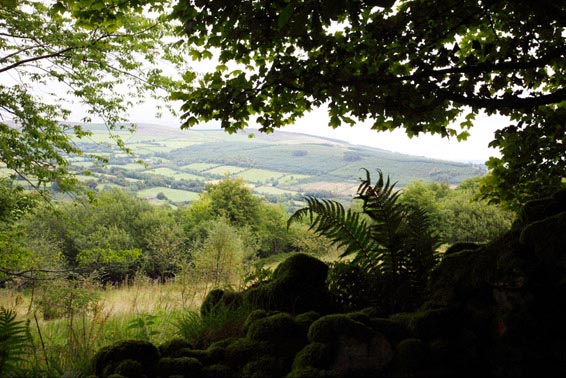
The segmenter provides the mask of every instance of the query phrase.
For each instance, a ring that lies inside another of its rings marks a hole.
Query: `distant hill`
[[[72,157],[72,163],[80,178],[97,190],[112,186],[118,186],[136,193],[140,197],[156,201],[159,193],[162,202],[181,203],[193,201],[207,182],[221,179],[228,174],[234,177],[241,177],[248,182],[254,191],[274,201],[278,198],[284,198],[289,201],[301,199],[305,194],[346,199],[350,198],[358,186],[361,168],[366,168],[372,172],[379,168],[401,187],[415,180],[446,182],[455,185],[470,177],[485,175],[486,170],[483,165],[438,160],[396,153],[374,148],[354,145],[334,139],[280,131],[275,134],[252,133],[248,131],[230,135],[222,130],[181,130],[169,127],[145,124],[139,124],[136,133],[118,132],[136,156],[130,156],[108,144],[108,132],[103,125],[88,125],[93,132],[93,137],[78,141],[79,146],[86,151],[106,157],[109,162],[105,167],[97,166],[86,157]],[[82,174],[90,171],[90,176]]]

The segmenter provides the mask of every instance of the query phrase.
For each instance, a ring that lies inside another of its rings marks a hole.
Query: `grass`
[[[81,307],[71,306],[61,319],[49,320],[43,319],[41,308],[36,300],[32,300],[31,292],[8,289],[0,289],[0,306],[16,311],[19,319],[29,320],[32,346],[22,365],[32,376],[59,377],[67,372],[73,372],[73,376],[86,376],[91,373],[91,360],[98,349],[121,340],[132,339],[146,340],[158,345],[179,336],[180,328],[177,320],[183,318],[184,314],[198,310],[205,294],[211,289],[208,284],[195,279],[194,275],[180,274],[174,281],[162,284],[148,278],[135,278],[133,285],[92,289],[92,299],[88,304]],[[37,300],[41,290],[37,289],[35,295]],[[75,283],[67,287],[73,291]]]

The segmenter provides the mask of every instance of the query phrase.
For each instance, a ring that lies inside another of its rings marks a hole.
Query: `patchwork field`
[[[454,186],[467,178],[484,175],[486,171],[484,166],[436,160],[412,156],[366,147],[362,147],[324,138],[278,131],[276,135],[244,132],[230,135],[220,130],[181,130],[169,127],[141,124],[133,135],[124,130],[118,132],[134,155],[127,154],[116,148],[110,148],[108,132],[103,125],[88,125],[93,133],[92,137],[78,141],[79,146],[90,154],[106,157],[110,161],[104,166],[93,164],[91,160],[84,157],[72,157],[72,163],[78,174],[86,170],[92,171],[92,176],[79,177],[96,190],[117,186],[135,192],[139,196],[158,203],[166,202],[172,205],[194,201],[204,189],[205,183],[216,182],[227,174],[233,177],[239,177],[250,183],[256,193],[267,196],[272,200],[279,196],[283,202],[300,201],[304,195],[331,195],[343,200],[349,200],[357,187],[362,167],[374,172],[379,168],[401,187],[414,180],[446,182]]]

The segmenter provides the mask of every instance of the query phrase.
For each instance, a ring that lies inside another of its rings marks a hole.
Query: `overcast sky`
[[[284,127],[281,131],[297,132],[342,140],[355,144],[364,145],[407,154],[454,161],[473,162],[484,162],[491,156],[498,156],[497,150],[492,149],[487,146],[493,139],[494,131],[506,125],[506,119],[502,117],[477,116],[474,126],[470,131],[471,135],[466,142],[457,142],[455,138],[450,140],[439,136],[423,135],[409,139],[401,129],[394,132],[378,132],[371,130],[369,124],[359,124],[353,127],[345,126],[334,129],[328,126],[328,118],[324,110],[319,109],[303,117],[294,125]],[[181,122],[170,114],[166,114],[160,119],[156,118],[150,104],[134,108],[130,113],[131,121],[136,122],[159,124],[178,127]],[[218,123],[210,123],[203,128],[220,128]]]

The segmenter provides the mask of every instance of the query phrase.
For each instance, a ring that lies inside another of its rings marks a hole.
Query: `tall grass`
[[[33,290],[0,289],[0,305],[16,313],[19,319],[24,321],[29,320],[29,339],[31,347],[25,350],[19,366],[27,372],[26,376],[39,377],[60,377],[64,374],[76,377],[87,376],[92,373],[91,361],[96,351],[103,347],[124,339],[143,339],[158,345],[179,335],[179,329],[174,320],[182,317],[186,312],[197,310],[210,287],[208,283],[199,279],[188,272],[177,276],[175,280],[162,284],[145,277],[134,277],[133,284],[106,288],[92,286],[89,280],[78,281],[55,280]]]

